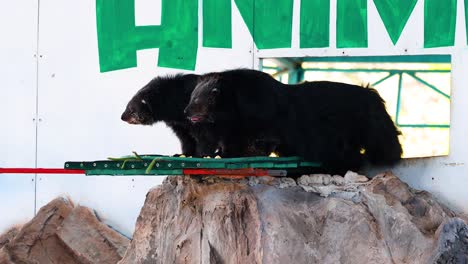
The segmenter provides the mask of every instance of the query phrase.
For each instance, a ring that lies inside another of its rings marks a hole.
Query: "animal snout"
[[[125,113],[122,113],[121,118],[122,121],[128,121],[130,116],[127,112],[123,112]]]

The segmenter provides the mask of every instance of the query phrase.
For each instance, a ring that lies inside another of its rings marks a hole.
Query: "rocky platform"
[[[70,201],[59,198],[42,208],[34,219],[22,227],[14,228],[0,237],[0,263],[119,263],[123,264],[146,263],[381,263],[468,263],[468,228],[466,219],[438,203],[429,193],[412,189],[391,173],[379,174],[372,179],[349,172],[346,176],[315,175],[303,176],[295,180],[290,178],[254,177],[242,179],[227,179],[216,177],[168,177],[163,184],[150,190],[137,221],[135,231],[131,242],[98,220],[90,209],[72,205]]]

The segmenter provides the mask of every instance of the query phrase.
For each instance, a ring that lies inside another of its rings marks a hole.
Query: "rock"
[[[21,228],[14,237],[9,239],[0,250],[0,263],[52,263],[117,263],[121,258],[129,242],[129,240],[99,221],[91,210],[85,207],[79,206],[75,207],[69,200],[62,198],[58,198],[41,208],[35,217]]]
[[[347,183],[361,183],[369,181],[369,180],[366,176],[360,175],[354,172],[350,171],[348,171],[344,176],[344,181]]]
[[[91,210],[82,206],[77,206],[64,221],[62,227],[57,231],[57,235],[80,259],[81,263],[116,263],[121,260],[126,250],[129,243],[129,239],[123,236],[99,221]]]
[[[438,229],[437,234],[439,238],[438,242],[437,247],[431,260],[432,263],[444,264],[447,263],[467,263],[468,257],[468,227],[462,219],[456,218],[452,218],[445,222],[442,227]]]
[[[286,188],[293,187],[297,185],[296,181],[294,179],[288,178],[279,178],[277,187],[281,189]]]
[[[344,177],[327,175],[305,175],[298,179],[263,177],[240,179],[225,179],[217,177],[170,177],[161,185],[149,192],[137,222],[133,240],[129,246],[129,240],[100,221],[93,211],[83,206],[75,206],[67,199],[57,198],[42,208],[30,222],[20,227],[12,228],[0,237],[0,264],[21,263],[224,263],[450,263],[468,263],[468,228],[466,221],[433,199],[430,193],[414,190],[390,173],[380,174],[369,180],[364,176],[349,172]]]
[[[252,179],[240,180],[216,180],[208,182],[202,177],[168,177],[163,184],[149,192],[137,222],[133,239],[124,257],[119,263],[336,263],[467,263],[468,242],[466,221],[456,217],[453,212],[436,202],[429,193],[413,190],[389,172],[368,180],[354,173],[340,179],[336,176],[324,175],[310,175],[299,178],[296,184],[292,184],[291,179],[258,178],[254,183]],[[320,193],[308,192],[306,187],[315,188]]]
[[[164,184],[150,191],[147,196],[145,204],[137,220],[135,232],[129,249],[120,263],[254,263],[261,261],[260,240],[260,221],[258,217],[258,210],[254,194],[248,192],[247,181],[241,183],[232,181],[222,182],[216,182],[212,184],[181,176],[182,177],[168,177]],[[260,182],[252,188],[260,185]]]
[[[61,225],[64,219],[70,214],[73,209],[73,205],[68,200],[61,198],[57,198],[42,208],[32,220],[23,226],[15,238],[1,248],[12,262],[10,263],[79,263],[68,249],[63,245],[55,234],[57,230]]]
[[[6,244],[10,242],[19,232],[21,228],[21,226],[14,226],[5,232],[4,234],[0,235],[0,249]]]
[[[366,176],[358,175],[356,172],[348,171],[344,177],[337,175],[332,176],[325,174],[319,174],[305,175],[301,176],[298,180],[298,185],[308,192],[312,192],[317,193],[324,197],[327,197],[332,194],[338,193],[342,196],[344,191],[347,196],[351,195],[352,196],[359,190],[356,188],[369,180]]]
[[[12,263],[12,261],[3,249],[3,246],[7,244],[14,239],[14,238],[19,232],[21,227],[19,226],[14,226],[5,232],[4,234],[0,235],[0,263]]]

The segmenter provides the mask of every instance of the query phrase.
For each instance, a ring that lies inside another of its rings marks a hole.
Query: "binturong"
[[[124,111],[121,116],[122,120],[130,124],[139,125],[152,125],[158,122],[164,122],[175,134],[181,142],[182,153],[187,156],[197,156],[197,142],[198,128],[184,116],[184,109],[189,102],[191,93],[196,85],[199,76],[194,74],[178,74],[159,77],[153,79],[136,93],[128,103]],[[209,150],[214,153],[215,149]]]
[[[211,73],[203,75],[192,93],[189,105],[185,109],[186,114],[193,122],[213,124],[214,131],[222,144],[222,152],[226,155],[238,156],[247,153],[244,146],[249,146],[248,142],[260,142],[268,150],[272,149],[285,156],[299,156],[309,161],[316,161],[322,163],[321,173],[344,175],[349,170],[358,171],[367,162],[376,165],[394,165],[401,159],[402,147],[398,137],[400,133],[387,111],[384,101],[375,89],[343,83],[326,81],[306,82],[294,85],[283,84],[264,72],[246,69],[235,69],[216,73]]]

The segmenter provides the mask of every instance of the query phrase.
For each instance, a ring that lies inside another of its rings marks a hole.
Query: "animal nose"
[[[129,112],[125,111],[124,111],[121,116],[121,120],[126,122],[130,119],[131,115]]]
[[[187,106],[184,110],[184,115],[188,115],[189,111],[189,106]]]

